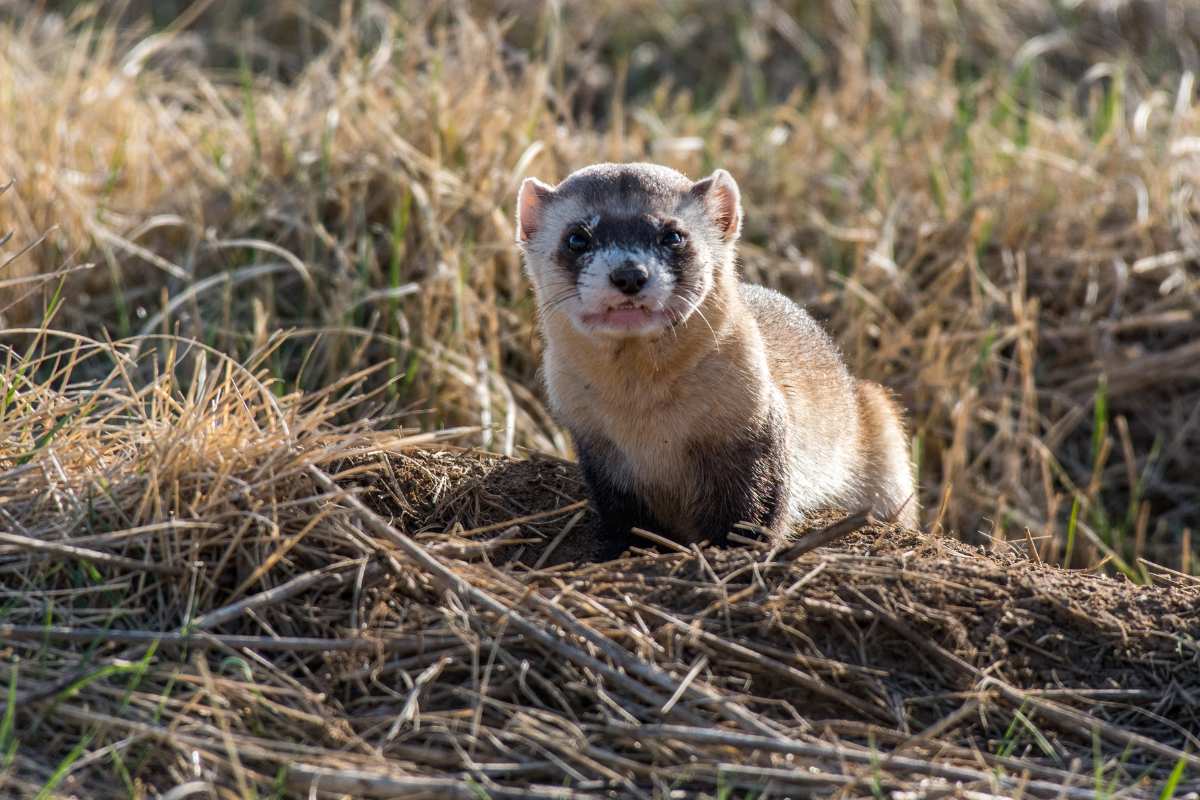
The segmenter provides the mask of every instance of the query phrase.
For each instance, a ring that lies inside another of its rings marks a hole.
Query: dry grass
[[[329,795],[525,796],[761,796],[836,789],[848,796],[976,790],[1007,795],[1139,796],[1195,783],[1197,593],[1191,531],[1200,523],[1200,229],[1200,114],[1191,73],[1200,18],[1188,2],[1082,2],[1052,14],[1043,3],[761,3],[752,12],[692,2],[546,6],[500,3],[284,8],[212,4],[149,21],[135,2],[117,22],[81,7],[64,15],[0,0],[0,187],[0,304],[0,681],[0,792],[22,796],[189,796],[306,796],[316,776]],[[511,197],[524,174],[554,179],[591,160],[649,158],[697,174],[720,164],[738,176],[748,206],[743,261],[748,278],[784,289],[827,320],[856,370],[895,387],[912,413],[927,529],[987,544],[989,556],[945,538],[878,529],[800,555],[751,544],[730,551],[652,554],[589,568],[490,566],[587,555],[579,479],[566,461],[407,450],[429,432],[459,426],[458,442],[502,453],[570,454],[538,397],[532,303],[511,242]],[[1046,562],[1124,575],[1154,588],[1039,565]]]
[[[30,15],[1,28],[0,167],[16,184],[2,200],[10,253],[48,238],[5,268],[5,282],[40,274],[42,282],[7,285],[9,320],[36,320],[59,275],[88,262],[93,268],[69,275],[54,327],[95,336],[174,332],[245,360],[279,327],[312,332],[294,336],[265,364],[287,388],[317,389],[361,366],[392,362],[378,377],[397,379],[385,397],[424,428],[480,423],[482,446],[564,452],[565,442],[537,400],[532,306],[511,241],[510,198],[525,173],[554,179],[593,159],[653,158],[698,174],[719,162],[739,176],[749,205],[744,264],[749,278],[781,287],[829,320],[855,368],[896,388],[913,414],[927,520],[966,537],[1022,538],[1029,527],[1045,560],[1092,564],[1110,552],[1133,572],[1138,556],[1179,566],[1200,509],[1193,485],[1200,433],[1196,339],[1196,138],[1199,125],[1191,76],[1171,67],[1187,59],[1197,16],[1181,4],[1130,4],[1115,18],[1099,3],[1082,3],[1064,28],[1031,3],[999,15],[988,3],[966,4],[958,23],[927,14],[911,29],[880,4],[869,26],[841,2],[796,30],[783,10],[731,21],[709,7],[674,28],[659,13],[610,35],[619,6],[592,18],[577,9],[494,20],[441,6],[400,16],[374,7],[329,23],[294,15],[259,19],[263,37],[213,20],[214,29],[121,27],[88,18]],[[699,57],[704,22],[740,33]]]

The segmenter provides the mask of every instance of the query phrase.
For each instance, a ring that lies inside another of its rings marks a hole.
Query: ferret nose
[[[610,272],[609,279],[613,286],[626,295],[636,295],[648,283],[649,273],[645,267],[628,261],[626,264]]]

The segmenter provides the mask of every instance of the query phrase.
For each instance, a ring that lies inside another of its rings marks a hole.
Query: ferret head
[[[722,272],[733,269],[733,249],[740,230],[741,212],[738,187],[730,174],[721,169],[697,183],[669,168],[648,164],[599,164],[576,171],[554,188],[531,177],[521,185],[517,205],[517,237],[543,315],[562,314],[583,334],[600,337],[653,337],[687,321],[705,301]]]

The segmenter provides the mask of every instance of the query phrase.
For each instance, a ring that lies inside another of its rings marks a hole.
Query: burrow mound
[[[1111,577],[1043,565],[1025,558],[1023,544],[985,550],[950,538],[879,524],[867,525],[824,547],[789,559],[789,547],[769,543],[683,553],[644,552],[606,563],[586,564],[595,536],[591,511],[571,509],[586,495],[576,466],[551,457],[517,461],[465,449],[393,454],[369,497],[374,508],[417,536],[454,530],[470,539],[507,535],[522,542],[490,551],[486,557],[533,590],[571,607],[597,629],[649,659],[668,657],[682,664],[707,655],[706,675],[717,685],[737,686],[759,713],[803,726],[852,721],[916,732],[963,708],[967,699],[1005,695],[1036,720],[1075,709],[1112,727],[1093,730],[1087,718],[1057,724],[1077,740],[1059,754],[1043,753],[1051,763],[1098,735],[1120,740],[1122,730],[1182,748],[1200,744],[1200,581],[1161,570],[1150,587]],[[989,737],[1011,736],[1012,713],[989,714],[965,715],[957,730],[960,743],[986,749]],[[536,571],[527,567],[540,560],[560,566]],[[551,542],[555,549],[548,560],[541,557]]]
[[[514,459],[450,448],[382,453],[365,449],[350,460],[306,462],[278,472],[268,501],[201,525],[179,525],[160,535],[96,534],[79,542],[113,551],[95,567],[102,584],[23,549],[0,549],[0,567],[54,595],[56,628],[32,602],[0,621],[0,652],[19,666],[15,718],[23,745],[15,760],[17,796],[34,796],[81,740],[98,749],[74,767],[62,790],[87,798],[123,794],[106,752],[116,747],[152,793],[203,778],[232,796],[251,784],[263,795],[559,798],[795,796],[838,789],[847,798],[902,791],[919,796],[969,789],[993,795],[1088,798],[1100,795],[1157,796],[1177,764],[1187,768],[1177,796],[1195,787],[1200,768],[1200,584],[1163,571],[1152,587],[1039,565],[1013,552],[987,552],[948,538],[881,525],[854,526],[834,515],[785,545],[760,542],[687,551],[634,549],[616,561],[591,562],[594,529],[576,466],[555,458]],[[126,586],[137,594],[97,623],[94,594]],[[147,565],[184,575],[150,575]]]

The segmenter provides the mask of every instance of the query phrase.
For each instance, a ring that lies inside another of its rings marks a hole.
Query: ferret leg
[[[601,559],[615,558],[635,541],[630,529],[635,527],[666,535],[670,534],[655,518],[644,502],[631,491],[617,484],[606,467],[611,467],[617,457],[611,446],[599,445],[576,439],[576,447],[580,465],[594,505],[600,518],[603,541],[600,550]]]

